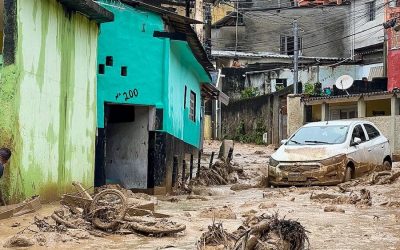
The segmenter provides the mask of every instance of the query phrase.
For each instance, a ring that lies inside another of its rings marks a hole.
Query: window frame
[[[376,0],[372,1],[366,3],[367,7],[367,14],[366,12],[367,20],[368,22],[376,20]]]
[[[280,35],[280,54],[291,55],[295,54],[294,53],[294,36],[286,35]],[[302,49],[303,41],[301,36],[298,36],[298,45],[299,55],[302,51]],[[293,51],[289,51],[288,48],[288,40],[291,39],[293,40]]]
[[[373,125],[368,123],[364,123],[363,126],[367,134],[368,138],[368,140],[372,140],[380,136],[381,136],[381,134],[377,128]],[[370,133],[368,131],[367,126],[369,126],[376,131],[374,132],[375,136],[374,137],[370,137]],[[376,134],[377,132],[377,136]]]
[[[359,137],[361,139],[361,143],[359,144],[365,143],[367,141],[367,137],[365,133],[364,128],[362,125],[363,124],[356,124],[353,128],[352,133],[351,131],[351,135],[350,146],[353,141],[354,143],[354,138],[356,137],[353,137],[354,132],[356,128],[356,127],[360,127],[361,129],[361,131],[364,135],[364,139]]]
[[[190,98],[189,115],[189,119],[194,122],[196,122],[196,115],[197,97],[196,93],[194,91],[190,91]]]

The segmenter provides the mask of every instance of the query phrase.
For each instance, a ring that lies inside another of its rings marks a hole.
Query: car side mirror
[[[281,139],[281,145],[286,144],[288,140],[287,139],[283,139],[282,141]]]
[[[356,137],[353,139],[353,143],[352,141],[351,146],[355,146],[360,144],[362,141],[360,138]]]

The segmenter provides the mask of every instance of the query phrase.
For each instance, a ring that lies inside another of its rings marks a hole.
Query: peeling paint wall
[[[7,197],[14,201],[39,193],[45,201],[54,199],[69,188],[72,181],[79,181],[88,187],[93,186],[94,176],[94,153],[96,126],[96,69],[98,25],[80,14],[66,13],[62,5],[55,0],[18,0],[16,13],[18,30],[17,41],[16,65],[9,66],[3,69],[0,90],[0,106],[8,109],[0,111],[0,142],[13,148],[13,155],[3,183],[6,187]]]

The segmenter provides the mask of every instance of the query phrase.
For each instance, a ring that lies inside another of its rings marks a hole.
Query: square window
[[[107,56],[106,59],[106,66],[113,66],[113,57],[111,56]]]
[[[99,64],[98,73],[100,74],[104,74],[105,72],[105,65],[103,64]]]
[[[121,69],[121,76],[127,76],[127,66],[122,66]]]

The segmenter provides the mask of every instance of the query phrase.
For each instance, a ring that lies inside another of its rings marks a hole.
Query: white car
[[[278,186],[283,185],[334,185],[357,177],[369,172],[379,170],[387,170],[391,169],[392,163],[392,155],[388,139],[379,131],[373,123],[360,120],[340,120],[336,121],[329,121],[309,123],[299,129],[287,140],[283,140],[282,144],[276,152],[270,156],[268,175],[269,184]]]

